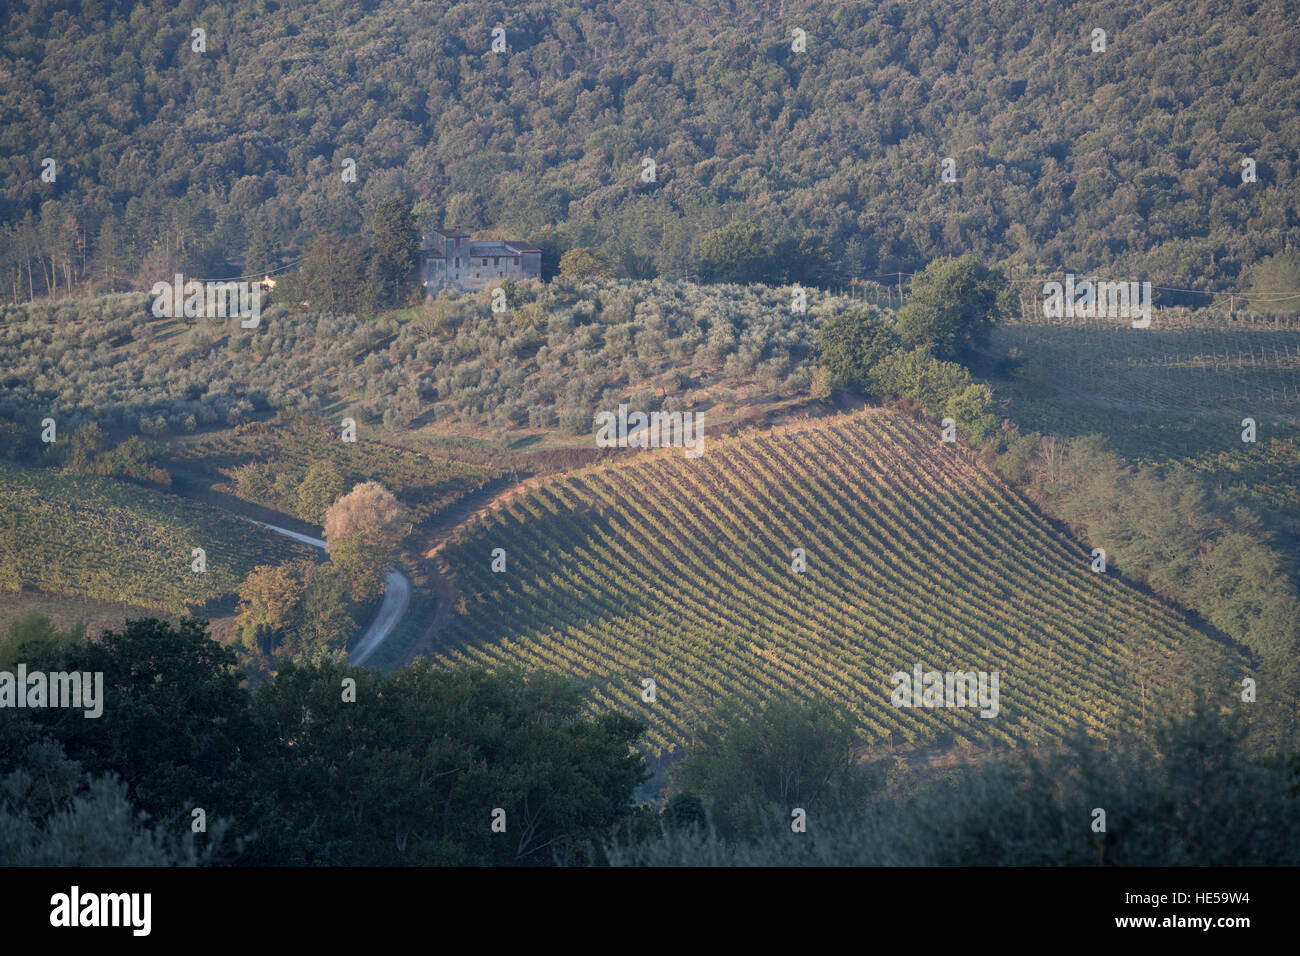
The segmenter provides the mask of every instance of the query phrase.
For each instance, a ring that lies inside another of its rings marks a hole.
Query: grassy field
[[[1052,739],[1076,721],[1102,736],[1121,736],[1141,718],[1141,682],[1156,684],[1193,661],[1213,671],[1231,657],[1162,603],[1112,575],[1092,574],[1087,553],[1034,512],[1024,500],[930,430],[892,412],[865,412],[714,441],[702,457],[630,452],[624,464],[589,467],[542,483],[469,527],[444,553],[460,595],[435,657],[439,661],[548,667],[586,679],[593,710],[619,709],[646,719],[651,753],[672,754],[690,738],[692,727],[719,697],[736,696],[753,704],[778,694],[826,693],[853,707],[865,740],[883,746],[1019,744]],[[1000,713],[986,720],[970,709],[904,709],[891,706],[891,675],[920,664],[927,670],[1000,672]],[[1125,647],[1145,641],[1149,660],[1139,667]],[[656,681],[656,702],[642,702],[643,679]],[[495,548],[505,549],[506,572],[490,570]],[[806,552],[806,572],[791,569],[794,548]]]
[[[126,621],[157,614],[158,611],[123,603],[98,601],[82,596],[27,591],[23,592],[6,592],[0,600],[0,636],[7,634],[11,626],[26,615],[35,613],[50,618],[59,629],[69,629],[79,624],[85,626],[87,636],[93,638],[104,631],[121,627]]]

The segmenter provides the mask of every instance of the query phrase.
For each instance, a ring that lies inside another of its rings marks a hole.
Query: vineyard
[[[460,595],[436,660],[550,668],[586,679],[593,711],[616,708],[647,720],[649,749],[658,756],[679,750],[702,714],[724,695],[756,704],[775,695],[828,694],[851,705],[867,741],[906,748],[928,743],[1017,744],[1054,739],[1076,721],[1105,737],[1121,736],[1141,718],[1143,680],[1147,693],[1190,660],[1217,669],[1231,658],[1162,604],[1113,576],[1090,572],[1087,551],[1058,533],[1014,493],[928,429],[893,413],[862,413],[712,442],[702,458],[636,452],[628,464],[593,466],[550,480],[472,525],[444,554]],[[896,709],[890,704],[891,675],[920,663],[928,671],[999,671],[1002,709],[995,719],[982,719],[975,709]],[[496,547],[506,550],[505,573],[490,569]],[[643,678],[655,680],[655,702],[642,702]],[[794,548],[806,553],[806,572],[792,570]],[[1130,654],[1135,640],[1147,646],[1143,657]]]
[[[258,494],[249,493],[252,483],[233,483],[232,492],[257,504],[287,513],[296,512],[295,489],[313,462],[329,461],[336,467],[347,488],[364,481],[378,481],[393,492],[409,508],[414,522],[421,523],[480,488],[498,474],[492,467],[461,462],[366,441],[342,442],[336,427],[299,420],[290,424],[254,423],[193,442],[169,442],[166,454],[173,466],[204,469],[230,478],[236,469],[251,464],[263,466],[267,477]]]
[[[0,464],[0,587],[10,591],[26,588],[80,595],[104,601],[118,601],[180,614],[229,595],[256,564],[279,564],[292,558],[313,556],[313,551],[248,522],[237,521],[211,507],[105,478],[75,475],[51,469],[26,469]],[[205,549],[207,571],[199,574],[190,569],[194,547]]]
[[[1204,310],[1190,314],[1170,310],[1154,315],[1149,329],[1133,329],[1126,321],[1110,319],[1022,319],[995,329],[992,346],[998,355],[1014,349],[1023,369],[1008,387],[999,386],[1005,413],[1023,429],[1071,437],[1095,432],[1104,435],[1113,449],[1127,460],[1163,464],[1180,460],[1235,497],[1235,501],[1300,522],[1300,328],[1282,321],[1231,320]],[[1256,421],[1256,444],[1241,442],[1242,420],[1249,417]]]
[[[1149,328],[1134,329],[1128,320],[1101,318],[1047,319],[1035,317],[996,327],[992,347],[1000,355],[1014,349],[1049,372],[1051,387],[1057,394],[1122,410],[1157,410],[1231,418],[1251,417],[1300,424],[1300,328],[1279,322],[1222,319],[1204,311],[1183,314],[1171,311],[1154,314]]]

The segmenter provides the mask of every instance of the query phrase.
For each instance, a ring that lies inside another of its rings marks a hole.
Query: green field
[[[1116,576],[1091,573],[1087,553],[1037,515],[1023,499],[925,427],[895,413],[858,414],[713,442],[698,460],[629,452],[629,464],[581,469],[513,499],[468,530],[444,555],[459,591],[458,606],[435,656],[438,661],[548,667],[586,679],[593,709],[617,708],[647,720],[650,751],[671,754],[690,738],[693,725],[719,697],[736,696],[755,705],[775,695],[825,693],[853,707],[866,742],[887,746],[1018,744],[1053,739],[1078,720],[1103,737],[1123,736],[1140,719],[1142,679],[1154,686],[1195,661],[1214,672],[1231,657],[1166,606]],[[999,671],[1001,713],[987,720],[968,709],[899,709],[890,705],[891,675],[920,663],[926,670]],[[1122,644],[1146,641],[1150,661],[1140,669]],[[491,572],[494,548],[506,549],[506,573]],[[807,571],[792,572],[793,548],[805,549]],[[656,703],[642,702],[642,680],[656,681]]]
[[[54,469],[28,469],[0,463],[0,588],[12,591],[27,588],[182,613],[228,597],[254,565],[280,563],[295,557],[315,557],[316,551],[203,504],[107,478],[77,475]],[[206,550],[206,573],[191,571],[193,547]]]

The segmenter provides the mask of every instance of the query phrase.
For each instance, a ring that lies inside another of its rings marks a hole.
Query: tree
[[[110,215],[105,217],[99,229],[95,243],[95,260],[102,273],[104,288],[108,291],[116,291],[120,275],[124,272],[127,259],[125,244],[114,216]]]
[[[586,247],[575,247],[564,252],[560,259],[560,274],[565,277],[580,280],[594,278],[608,277],[612,275],[612,270],[605,256],[597,250]]]
[[[399,193],[387,197],[379,203],[373,223],[373,238],[370,246],[367,267],[367,283],[375,308],[391,308],[408,304],[420,289],[417,271],[420,252],[420,235],[415,223],[409,198]]]
[[[311,568],[303,599],[301,620],[297,628],[293,649],[304,660],[313,660],[322,654],[327,655],[345,651],[349,640],[359,629],[348,600],[366,601],[383,593],[384,579],[381,569],[372,561],[350,563],[346,555],[333,557],[329,565],[316,565]],[[341,547],[349,548],[349,542]]]
[[[383,592],[383,570],[396,562],[407,519],[406,511],[389,491],[377,482],[365,482],[356,486],[326,511],[324,533],[332,563],[336,565],[346,583],[353,600],[366,600]]]
[[[1256,312],[1293,314],[1300,313],[1300,297],[1295,294],[1300,288],[1300,254],[1289,250],[1263,259],[1250,269],[1250,293],[1248,301],[1251,309]]]
[[[704,826],[707,822],[707,812],[703,802],[698,796],[692,793],[682,792],[673,795],[667,802],[662,815],[664,824],[673,829],[687,829]]]
[[[970,373],[960,364],[937,360],[923,347],[916,347],[910,351],[900,348],[883,357],[871,371],[868,377],[869,388],[876,394],[887,396],[905,396],[918,402],[927,416],[936,420],[945,414],[951,399],[966,392],[971,383]]]
[[[815,401],[827,401],[833,396],[836,377],[830,369],[823,366],[818,366],[812,376],[810,386],[810,398]]]
[[[569,248],[568,240],[554,226],[549,224],[531,235],[530,241],[533,246],[541,251],[541,278],[548,282],[560,273],[560,265],[563,255]]]
[[[84,640],[85,629],[83,624],[66,631],[58,629],[50,618],[36,612],[30,612],[11,623],[7,634],[0,642],[0,668],[11,670],[19,663],[40,659],[57,660],[72,652],[75,647]]]
[[[767,249],[761,230],[756,224],[744,221],[736,221],[707,233],[697,244],[695,254],[701,276],[705,281],[745,283],[761,281],[768,264]]]
[[[991,396],[986,385],[972,383],[959,393],[953,395],[949,398],[945,409],[947,416],[953,419],[959,429],[967,435],[972,445],[980,444],[998,429],[999,423],[998,417],[990,412]]]
[[[865,391],[871,387],[871,372],[882,359],[898,346],[898,336],[886,322],[881,312],[872,306],[859,309],[853,309],[833,315],[819,326],[815,336],[821,365],[831,373],[838,382]]]
[[[797,236],[784,238],[774,244],[763,271],[763,281],[773,284],[796,282],[814,286],[824,284],[835,275],[835,264],[830,253],[830,246],[825,237],[805,230]]]
[[[210,863],[227,823],[211,820],[202,850],[196,848],[195,836],[187,827],[182,834],[168,825],[152,826],[142,821],[142,812],[129,801],[127,786],[111,773],[98,777],[86,774],[78,763],[68,759],[63,747],[24,715],[7,719],[0,727],[0,837],[0,857],[10,866],[169,866]]]
[[[269,771],[275,790],[295,797],[283,805],[288,815],[274,838],[289,841],[272,860],[341,865],[411,864],[544,865],[559,861],[591,862],[590,850],[633,813],[632,794],[645,777],[643,758],[631,749],[644,728],[621,713],[585,718],[579,685],[553,674],[504,670],[494,674],[478,668],[436,669],[422,662],[388,676],[329,662],[310,666],[289,664],[255,695],[255,712],[276,740],[294,742],[282,764]],[[340,704],[340,685],[347,676],[356,681],[357,704]],[[504,832],[491,829],[494,807],[501,809]]]
[[[82,474],[94,474],[94,462],[107,445],[107,437],[98,424],[91,422],[76,429],[70,437],[64,459],[64,467],[72,471]]]
[[[269,230],[261,220],[253,220],[253,224],[248,227],[249,236],[244,253],[244,273],[255,277],[259,272],[265,275],[273,272],[278,264],[278,256],[275,243]]]
[[[312,463],[297,489],[297,515],[303,520],[318,525],[323,524],[327,510],[335,503],[343,492],[344,484],[343,479],[332,462],[325,459]]]
[[[258,649],[266,653],[278,645],[284,633],[300,621],[302,603],[312,562],[304,560],[290,562],[277,566],[261,565],[254,568],[239,585],[238,592],[241,601],[236,622],[242,641],[249,650]]]
[[[144,441],[138,436],[133,435],[111,450],[100,454],[93,467],[94,474],[125,477],[140,481],[149,480],[156,469],[153,456]]]
[[[376,482],[365,482],[356,485],[348,494],[340,498],[327,510],[324,525],[325,538],[330,549],[344,540],[360,535],[395,544],[400,540],[403,526],[406,520],[406,511],[389,490]]]
[[[277,286],[279,296],[292,304],[307,300],[314,310],[324,313],[355,313],[363,307],[363,291],[366,287],[367,267],[367,250],[357,237],[341,240],[327,234],[322,234],[314,239],[305,252],[301,271],[280,281],[288,285]]]
[[[844,810],[856,807],[876,783],[859,769],[854,759],[855,721],[842,705],[824,698],[805,702],[779,699],[769,700],[756,710],[743,701],[729,700],[720,704],[688,750],[687,758],[673,770],[673,782],[685,792],[697,794],[708,804],[713,822],[725,837],[757,836],[778,820],[789,822],[792,809]]]
[[[96,776],[113,770],[128,785],[131,802],[168,825],[187,825],[191,807],[200,806],[227,811],[243,806],[249,783],[248,765],[265,739],[249,723],[248,694],[242,687],[234,652],[209,638],[205,621],[186,619],[175,625],[159,619],[130,620],[122,629],[105,631],[97,642],[79,642],[70,649],[57,648],[27,663],[32,670],[103,672],[102,716],[87,720],[79,709],[48,709],[35,717],[65,749],[68,756]]]
[[[899,310],[897,328],[903,344],[908,347],[925,347],[938,359],[955,360],[988,343],[992,326],[1005,312],[1008,284],[999,270],[989,268],[970,254],[956,259],[949,257],[933,261],[912,279],[907,304]]]
[[[1221,696],[1213,705],[1203,701],[1162,710],[1148,699],[1148,721],[1133,738],[1101,741],[1079,724],[1069,728],[1060,745],[1040,750],[1009,750],[941,774],[896,773],[896,783],[870,800],[864,812],[839,815],[818,813],[807,833],[791,840],[789,831],[761,833],[748,842],[722,840],[708,831],[666,828],[658,838],[610,853],[614,863],[654,865],[723,865],[992,866],[1212,866],[1289,865],[1300,856],[1300,763],[1276,752],[1262,753],[1251,746],[1249,718],[1242,708],[1221,706]],[[1074,821],[1090,822],[1097,806],[1104,806],[1110,826],[1107,832],[1080,831]]]
[[[350,601],[362,603],[376,599],[386,591],[386,570],[396,559],[395,550],[387,550],[372,537],[365,535],[356,535],[334,544],[330,550],[330,564]],[[322,613],[327,613],[327,604],[320,605]]]

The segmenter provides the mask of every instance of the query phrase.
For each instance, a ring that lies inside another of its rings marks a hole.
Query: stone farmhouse
[[[471,241],[468,233],[457,227],[447,227],[423,236],[421,246],[423,262],[422,281],[429,295],[434,296],[447,289],[476,290],[499,286],[502,280],[541,280],[541,251],[524,241]]]

